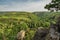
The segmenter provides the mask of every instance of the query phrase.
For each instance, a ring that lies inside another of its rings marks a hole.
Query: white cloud
[[[33,2],[21,3],[12,2],[12,5],[0,5],[0,11],[46,11],[48,10],[44,9],[44,6],[50,2],[52,0],[45,0],[43,1],[39,2],[41,1],[37,2]]]

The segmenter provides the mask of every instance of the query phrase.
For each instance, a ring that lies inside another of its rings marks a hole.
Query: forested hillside
[[[35,14],[40,18],[38,19],[42,22],[39,23],[43,22],[42,23],[44,27],[48,27],[51,22],[54,23],[56,23],[57,16],[58,18],[60,16],[60,12],[34,12],[34,14]]]
[[[5,38],[5,40],[16,40],[16,36],[19,31],[21,30],[25,30],[26,32],[25,40],[32,40],[33,37],[37,28],[40,27],[49,27],[50,23],[50,22],[55,23],[56,23],[56,19],[59,15],[60,17],[60,12],[0,12],[0,40],[4,40],[2,39]]]

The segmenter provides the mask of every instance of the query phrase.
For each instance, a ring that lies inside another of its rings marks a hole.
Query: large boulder
[[[17,33],[17,40],[24,40],[25,35],[25,31],[23,30],[21,30],[21,31]]]
[[[48,29],[44,28],[40,28],[42,27],[38,28],[36,32],[34,38],[33,36],[33,40],[45,40],[45,38],[48,33]]]

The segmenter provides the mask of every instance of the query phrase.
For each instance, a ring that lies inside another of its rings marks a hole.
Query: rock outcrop
[[[34,37],[33,36],[33,40],[45,40],[45,38],[48,33],[48,29],[42,28],[41,28],[37,29],[37,30]]]
[[[33,36],[33,40],[60,40],[60,17],[58,17],[56,24],[51,23],[50,26],[49,30],[45,28],[41,28],[37,29],[37,30],[34,37]]]
[[[17,40],[24,40],[25,35],[25,31],[23,30],[21,30],[21,31],[17,33]]]

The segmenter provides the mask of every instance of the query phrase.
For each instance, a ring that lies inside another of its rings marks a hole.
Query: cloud
[[[33,0],[28,0],[28,2],[13,2],[15,1],[11,2],[11,4],[0,5],[0,11],[46,11],[48,10],[44,9],[44,6],[50,2],[52,1],[50,0],[41,0],[43,1],[40,0],[36,1],[38,0],[33,1],[35,0],[31,1]],[[21,1],[22,0],[20,0],[20,1]]]

